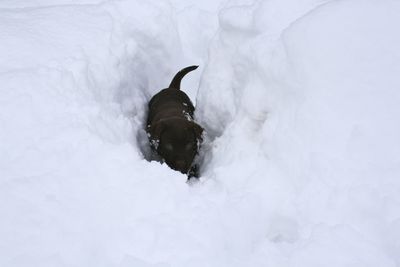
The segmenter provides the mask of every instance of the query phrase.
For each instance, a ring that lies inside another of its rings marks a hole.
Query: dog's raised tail
[[[182,78],[188,73],[198,68],[198,65],[194,65],[185,68],[181,70],[175,75],[170,84],[168,88],[171,88],[180,90],[180,86]]]

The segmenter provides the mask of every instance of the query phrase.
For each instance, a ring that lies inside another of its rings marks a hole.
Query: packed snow
[[[221,0],[217,1],[169,0],[58,0],[1,0],[0,8],[0,266],[83,267],[91,266],[146,267],[204,266],[339,267],[400,267],[400,262],[400,2],[395,0]],[[187,177],[158,162],[146,160],[149,149],[144,127],[147,103],[151,96],[168,85],[175,73],[182,68],[194,64],[201,67],[184,78],[182,88],[196,104],[196,119],[206,130],[205,140],[200,151],[201,178],[187,183]]]

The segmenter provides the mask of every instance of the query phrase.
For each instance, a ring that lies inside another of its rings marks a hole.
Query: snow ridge
[[[292,0],[167,1],[63,0],[57,2],[46,0],[3,0],[0,4],[0,152],[0,266],[238,266],[377,266],[392,267],[400,265],[400,219],[399,204],[400,146],[399,107],[400,37],[397,33],[400,8],[398,1],[350,0],[346,1]],[[187,177],[155,161],[147,162],[148,144],[144,126],[147,102],[153,94],[166,87],[177,70],[192,64],[200,65],[200,69],[182,82],[182,88],[196,104],[196,118],[207,130],[201,154],[201,179],[188,185]]]

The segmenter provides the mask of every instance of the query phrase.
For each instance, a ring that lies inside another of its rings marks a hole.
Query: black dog
[[[194,158],[198,152],[200,142],[202,141],[202,136],[203,128],[193,121],[194,106],[187,95],[180,89],[180,84],[183,77],[189,72],[198,68],[198,66],[191,66],[183,69],[176,74],[168,88],[162,90],[152,97],[148,105],[149,109],[146,129],[152,149],[166,162],[169,167],[173,169],[189,175],[189,179],[192,176],[197,176],[197,167],[192,166]]]

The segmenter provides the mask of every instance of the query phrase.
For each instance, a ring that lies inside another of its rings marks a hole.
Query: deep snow
[[[400,124],[400,82],[398,78],[400,71],[400,2],[393,0],[333,0],[206,1],[70,0],[55,1],[43,0],[2,0],[0,7],[0,266],[217,266],[352,266],[391,267],[400,266]],[[200,64],[200,68],[186,77],[182,87],[197,104],[196,118],[208,130],[202,153],[202,178],[197,182],[187,185],[185,176],[158,163],[145,161],[146,139],[143,129],[147,102],[154,93],[168,85],[176,71],[190,64]]]

